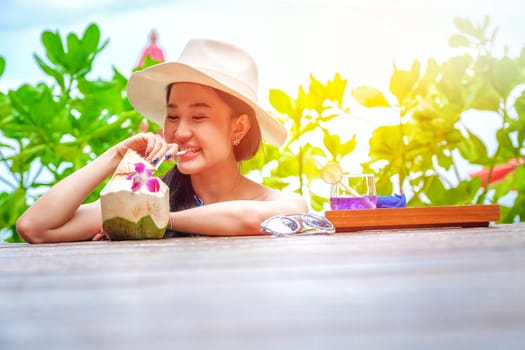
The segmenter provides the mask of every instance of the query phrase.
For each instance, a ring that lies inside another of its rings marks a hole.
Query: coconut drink
[[[101,192],[100,197],[104,232],[112,240],[158,239],[163,238],[169,222],[169,188],[163,181],[156,177],[151,176],[155,168],[141,157],[134,151],[128,150],[111,179]]]

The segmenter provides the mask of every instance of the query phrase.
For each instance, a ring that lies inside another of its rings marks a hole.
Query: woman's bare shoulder
[[[286,202],[290,204],[300,208],[304,211],[307,211],[308,206],[304,198],[295,192],[283,190],[279,190],[271,188],[263,184],[256,182],[252,180],[249,180],[249,186],[247,186],[247,197],[253,200],[268,201],[275,201]]]
[[[303,212],[308,210],[308,206],[305,199],[297,193],[291,191],[274,189],[261,184],[257,184],[261,187],[261,195],[259,200],[279,202],[284,202],[299,209]]]

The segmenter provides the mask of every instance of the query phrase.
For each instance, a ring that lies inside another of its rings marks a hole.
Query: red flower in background
[[[524,164],[523,160],[519,160],[515,158],[509,160],[506,164],[500,165],[493,168],[489,183],[490,184],[498,182],[503,180],[506,176],[509,173],[516,169],[519,164]],[[482,186],[487,186],[488,174],[489,173],[488,169],[483,169],[469,174],[471,178],[480,177]]]

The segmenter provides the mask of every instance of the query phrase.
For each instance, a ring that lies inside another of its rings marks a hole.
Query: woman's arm
[[[148,154],[150,160],[156,157],[163,157],[168,150],[176,150],[176,146],[168,145],[159,136],[148,133],[135,135],[114,146],[90,163],[59,182],[37,200],[17,221],[17,232],[27,241],[31,243],[56,242],[74,241],[91,239],[102,227],[101,209],[99,200],[88,204],[82,204],[92,191],[109,176],[112,175],[127,150],[131,148],[141,154]]]
[[[221,202],[170,213],[170,228],[176,231],[182,232],[195,233],[213,236],[225,236],[256,235],[261,234],[260,229],[260,223],[269,217],[276,215],[288,215],[308,212],[308,206],[303,198],[293,193],[281,193],[277,199],[268,201],[240,200]]]
[[[121,159],[115,148],[112,148],[95,160],[57,183],[38,199],[17,221],[17,232],[27,241],[31,243],[56,242],[86,240],[90,238],[99,230],[102,225],[99,202],[82,205],[89,194],[113,172]]]

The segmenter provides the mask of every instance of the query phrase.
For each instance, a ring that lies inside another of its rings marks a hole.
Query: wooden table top
[[[477,228],[450,228],[368,231],[320,236],[205,238],[177,238],[157,241],[87,242],[40,245],[0,244],[0,349],[217,349],[525,349],[525,223]]]

